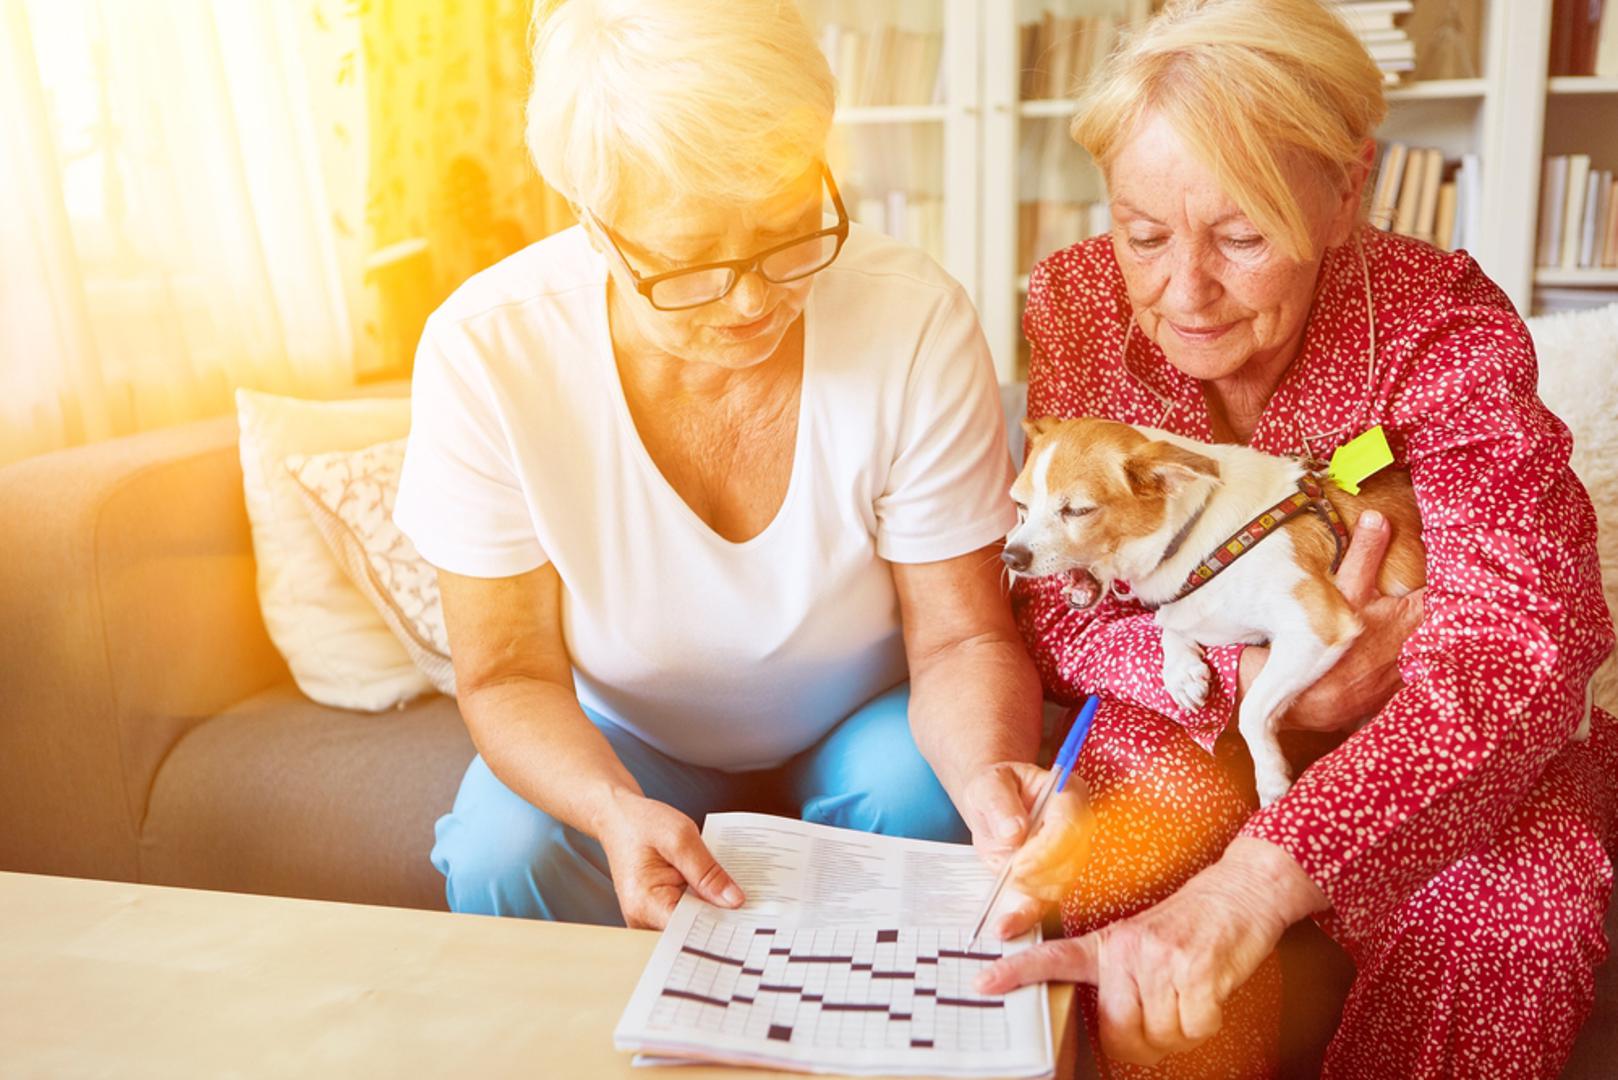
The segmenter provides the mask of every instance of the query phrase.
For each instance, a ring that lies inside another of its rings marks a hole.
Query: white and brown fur
[[[1278,721],[1295,697],[1332,667],[1363,629],[1355,610],[1336,586],[1331,565],[1337,548],[1331,531],[1317,513],[1298,514],[1184,599],[1174,599],[1195,567],[1259,514],[1296,492],[1303,464],[1236,444],[1207,445],[1166,432],[1102,419],[1025,421],[1028,446],[1025,464],[1011,491],[1021,517],[1006,539],[1004,559],[1015,574],[1031,577],[1068,574],[1068,602],[1083,608],[1099,600],[1115,582],[1126,583],[1135,597],[1151,608],[1162,631],[1164,685],[1174,700],[1187,710],[1205,703],[1211,678],[1202,648],[1229,643],[1269,644],[1271,655],[1240,704],[1238,726],[1252,754],[1260,802],[1266,805],[1283,795],[1292,782],[1276,736]],[[1328,483],[1328,497],[1350,530],[1367,508],[1382,512],[1393,530],[1377,583],[1384,594],[1404,595],[1425,583],[1420,521],[1407,473],[1388,470],[1367,481],[1356,496]],[[1171,555],[1164,554],[1200,506],[1202,510]]]

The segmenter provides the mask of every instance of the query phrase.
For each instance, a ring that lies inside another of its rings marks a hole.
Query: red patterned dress
[[[1569,742],[1584,712],[1587,681],[1615,642],[1600,588],[1592,503],[1569,468],[1570,434],[1536,397],[1536,362],[1529,334],[1508,300],[1469,256],[1362,229],[1364,263],[1354,242],[1326,253],[1302,350],[1269,400],[1249,444],[1268,453],[1327,457],[1338,444],[1379,423],[1416,490],[1427,551],[1426,617],[1400,654],[1403,687],[1376,717],[1304,772],[1287,796],[1261,811],[1221,762],[1235,744],[1232,702],[1240,645],[1207,650],[1216,683],[1205,708],[1188,713],[1162,687],[1160,639],[1150,611],[1112,597],[1085,613],[1069,609],[1055,579],[1020,583],[1013,602],[1050,697],[1072,701],[1094,690],[1105,699],[1078,767],[1090,786],[1100,824],[1090,863],[1062,905],[1066,932],[1082,934],[1165,898],[1241,833],[1284,847],[1326,893],[1332,909],[1318,921],[1352,956],[1358,972],[1324,1071],[1332,1077],[1555,1076],[1593,1002],[1593,971],[1609,951],[1602,928],[1618,846],[1618,721],[1597,709],[1589,742]],[[1032,347],[1028,415],[1101,416],[1214,441],[1199,381],[1178,371],[1139,331],[1127,335],[1130,307],[1110,238],[1101,236],[1048,257],[1034,270],[1023,325]],[[1263,1075],[1275,1068],[1280,985],[1274,957],[1226,1005],[1224,1030],[1213,1040],[1150,1071],[1109,1064],[1111,1075]],[[1375,321],[1375,368],[1369,366],[1368,290]]]

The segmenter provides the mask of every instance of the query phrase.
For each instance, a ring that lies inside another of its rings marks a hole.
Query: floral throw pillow
[[[400,438],[354,451],[288,456],[284,465],[295,480],[316,525],[346,575],[372,603],[420,670],[438,691],[454,697],[455,686],[435,569],[419,555],[411,541],[393,523],[392,516],[407,440]]]

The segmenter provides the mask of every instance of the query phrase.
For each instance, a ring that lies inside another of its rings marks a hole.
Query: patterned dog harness
[[[1315,474],[1306,474],[1297,481],[1298,491],[1258,516],[1225,542],[1189,574],[1186,582],[1170,603],[1182,599],[1209,581],[1266,537],[1273,534],[1287,520],[1305,512],[1312,512],[1321,518],[1331,529],[1336,548],[1332,563],[1332,572],[1337,572],[1349,540],[1348,532],[1340,516],[1325,495],[1322,478]]]

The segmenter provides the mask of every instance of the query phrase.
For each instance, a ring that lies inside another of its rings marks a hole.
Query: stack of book
[[[1415,69],[1415,47],[1408,34],[1399,23],[1414,10],[1413,0],[1336,0],[1335,7],[1342,18],[1359,37],[1383,73],[1385,84],[1395,84]]]
[[[1104,62],[1118,41],[1123,20],[1109,16],[1062,16],[1046,10],[1039,21],[1022,24],[1020,28],[1021,82],[1020,97],[1025,100],[1072,98]]]
[[[1618,77],[1618,2],[1609,0],[1555,0],[1552,15],[1549,71],[1550,75]]]
[[[821,28],[820,43],[838,85],[838,104],[845,107],[941,103],[944,99],[944,75],[942,62],[942,37],[941,33],[912,31],[889,25],[863,30],[831,22]]]
[[[1476,154],[1466,154],[1457,162],[1447,162],[1441,150],[1408,146],[1400,141],[1380,144],[1378,165],[1373,183],[1370,217],[1373,226],[1422,240],[1445,250],[1457,250],[1477,241],[1480,229],[1481,191],[1481,165]]]
[[[1571,269],[1618,268],[1618,180],[1612,170],[1594,169],[1588,154],[1547,156],[1543,170],[1536,264],[1541,267]]]

